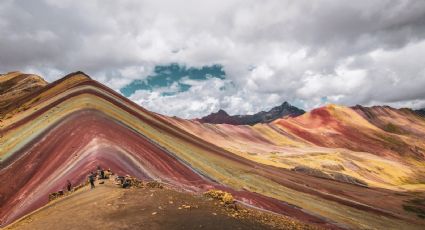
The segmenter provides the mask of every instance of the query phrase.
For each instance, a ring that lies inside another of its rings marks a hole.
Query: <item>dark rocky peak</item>
[[[425,108],[421,109],[415,110],[413,111],[420,116],[425,117]]]
[[[280,105],[275,107],[268,111],[262,111],[258,113],[250,115],[237,115],[229,116],[225,111],[220,109],[218,112],[213,113],[198,120],[203,123],[221,124],[244,125],[254,125],[260,123],[266,123],[271,122],[279,118],[288,116],[293,117],[301,115],[305,113],[305,111],[298,108],[289,104],[288,102],[285,102]]]

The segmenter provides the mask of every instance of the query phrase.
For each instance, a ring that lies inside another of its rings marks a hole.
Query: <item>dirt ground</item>
[[[178,192],[168,188],[138,188],[122,189],[115,185],[109,180],[104,184],[99,184],[92,190],[87,186],[75,192],[53,201],[44,207],[10,225],[5,229],[125,229],[255,229],[316,229],[313,227],[285,217],[237,205],[237,210],[227,208],[219,201],[199,195],[195,195],[188,193]]]

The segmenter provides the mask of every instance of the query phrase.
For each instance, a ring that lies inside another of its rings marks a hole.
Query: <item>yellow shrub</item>
[[[204,193],[204,195],[208,197],[210,197],[221,201],[225,203],[226,204],[231,204],[235,202],[233,197],[232,194],[229,193],[224,191],[218,190],[210,190]]]

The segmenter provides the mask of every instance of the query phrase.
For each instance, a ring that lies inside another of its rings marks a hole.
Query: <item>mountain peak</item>
[[[284,107],[291,106],[291,104],[286,101],[282,103],[281,106]]]
[[[296,107],[291,105],[285,101],[281,105],[274,107],[268,111],[262,111],[258,113],[251,115],[237,115],[229,116],[225,111],[221,109],[217,112],[201,118],[199,121],[203,123],[221,124],[244,125],[254,125],[258,123],[267,123],[286,116],[290,116],[292,117],[302,115],[304,111]]]
[[[76,76],[83,77],[89,79],[91,79],[91,77],[87,74],[82,71],[78,71],[71,73],[65,76],[64,78],[71,78]]]
[[[219,115],[223,115],[230,116],[228,114],[225,110],[221,109],[215,113],[213,113]]]

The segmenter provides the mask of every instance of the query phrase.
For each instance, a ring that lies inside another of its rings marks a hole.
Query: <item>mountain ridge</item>
[[[283,102],[282,104],[271,109],[267,111],[263,111],[250,115],[230,115],[225,111],[221,109],[217,112],[213,113],[198,119],[194,119],[202,123],[221,124],[244,125],[254,125],[260,123],[268,123],[285,116],[293,117],[301,115],[305,113],[305,111],[294,106],[293,106],[287,102]]]
[[[0,117],[1,117],[6,108],[17,101],[38,90],[39,90],[49,84],[43,78],[37,75],[31,74],[26,74],[16,71],[0,75]]]

